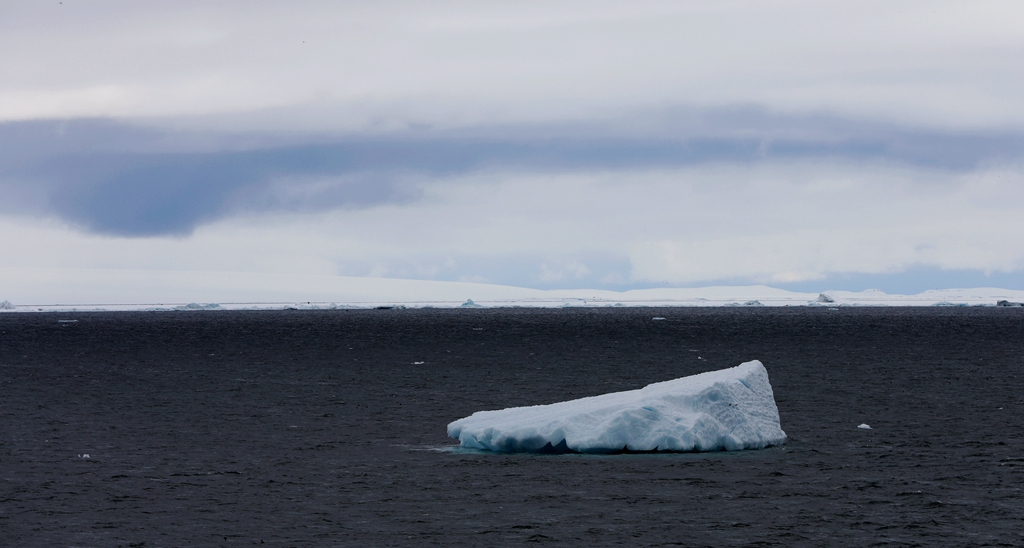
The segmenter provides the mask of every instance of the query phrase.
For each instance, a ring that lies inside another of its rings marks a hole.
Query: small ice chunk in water
[[[653,317],[652,320],[655,321],[659,321],[666,320],[666,318],[664,317]]]
[[[868,425],[869,424],[863,423],[857,426],[859,427],[856,428],[863,429],[871,429],[873,428]]]
[[[466,301],[460,305],[463,308],[482,308],[482,306],[477,304],[471,299],[467,299],[467,301]]]
[[[479,412],[448,424],[448,436],[458,439],[462,447],[507,452],[552,452],[567,451],[606,453],[622,451],[704,451],[756,449],[783,443],[785,439],[767,372],[761,362],[755,360],[730,368],[652,384],[640,389],[596,396],[546,405]]]

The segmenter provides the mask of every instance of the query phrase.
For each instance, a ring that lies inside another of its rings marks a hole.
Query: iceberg
[[[0,302],[0,310],[15,310],[16,306],[12,303],[6,300],[2,301],[4,302]]]
[[[175,310],[217,310],[222,309],[220,305],[216,303],[201,304],[192,302],[186,305],[177,306]]]
[[[754,360],[734,367],[652,384],[640,389],[601,395],[546,405],[478,412],[448,424],[448,436],[459,440],[461,447],[502,452],[557,452],[612,453],[626,451],[705,451],[758,449],[783,443],[787,436],[781,428],[778,411],[766,370],[760,361]]]

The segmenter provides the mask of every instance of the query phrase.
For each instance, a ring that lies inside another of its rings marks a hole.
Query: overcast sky
[[[878,287],[891,292],[987,285],[1024,290],[1024,5],[1019,2],[594,2],[114,2],[75,0],[28,2],[0,1],[0,236],[4,268],[75,268],[327,274],[489,282],[541,288],[629,288],[759,283],[808,291]]]

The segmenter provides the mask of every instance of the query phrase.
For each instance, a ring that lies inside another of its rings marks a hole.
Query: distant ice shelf
[[[62,312],[110,310],[283,310],[445,308],[477,309],[482,308],[723,307],[756,310],[766,307],[805,306],[835,308],[861,306],[987,306],[1016,307],[1024,302],[1024,291],[996,288],[971,288],[932,290],[913,295],[896,295],[873,290],[855,292],[830,290],[810,293],[788,291],[761,285],[678,288],[667,287],[618,291],[594,289],[557,289],[547,290],[482,283],[315,275],[216,272],[22,268],[0,267],[0,312]]]
[[[459,440],[462,447],[502,452],[561,452],[610,453],[622,451],[703,451],[758,449],[783,443],[785,439],[767,372],[761,362],[755,360],[730,368],[652,384],[640,389],[601,395],[546,405],[477,412],[447,425],[449,436]]]

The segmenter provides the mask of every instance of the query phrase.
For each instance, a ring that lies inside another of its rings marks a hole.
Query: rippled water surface
[[[637,546],[1024,545],[1024,308],[675,309],[415,310],[0,314],[0,546],[502,546],[529,542]],[[779,448],[735,453],[648,455],[503,455],[456,449],[444,430],[448,422],[478,410],[545,403],[621,390],[735,364],[759,358],[768,370],[789,442]]]

